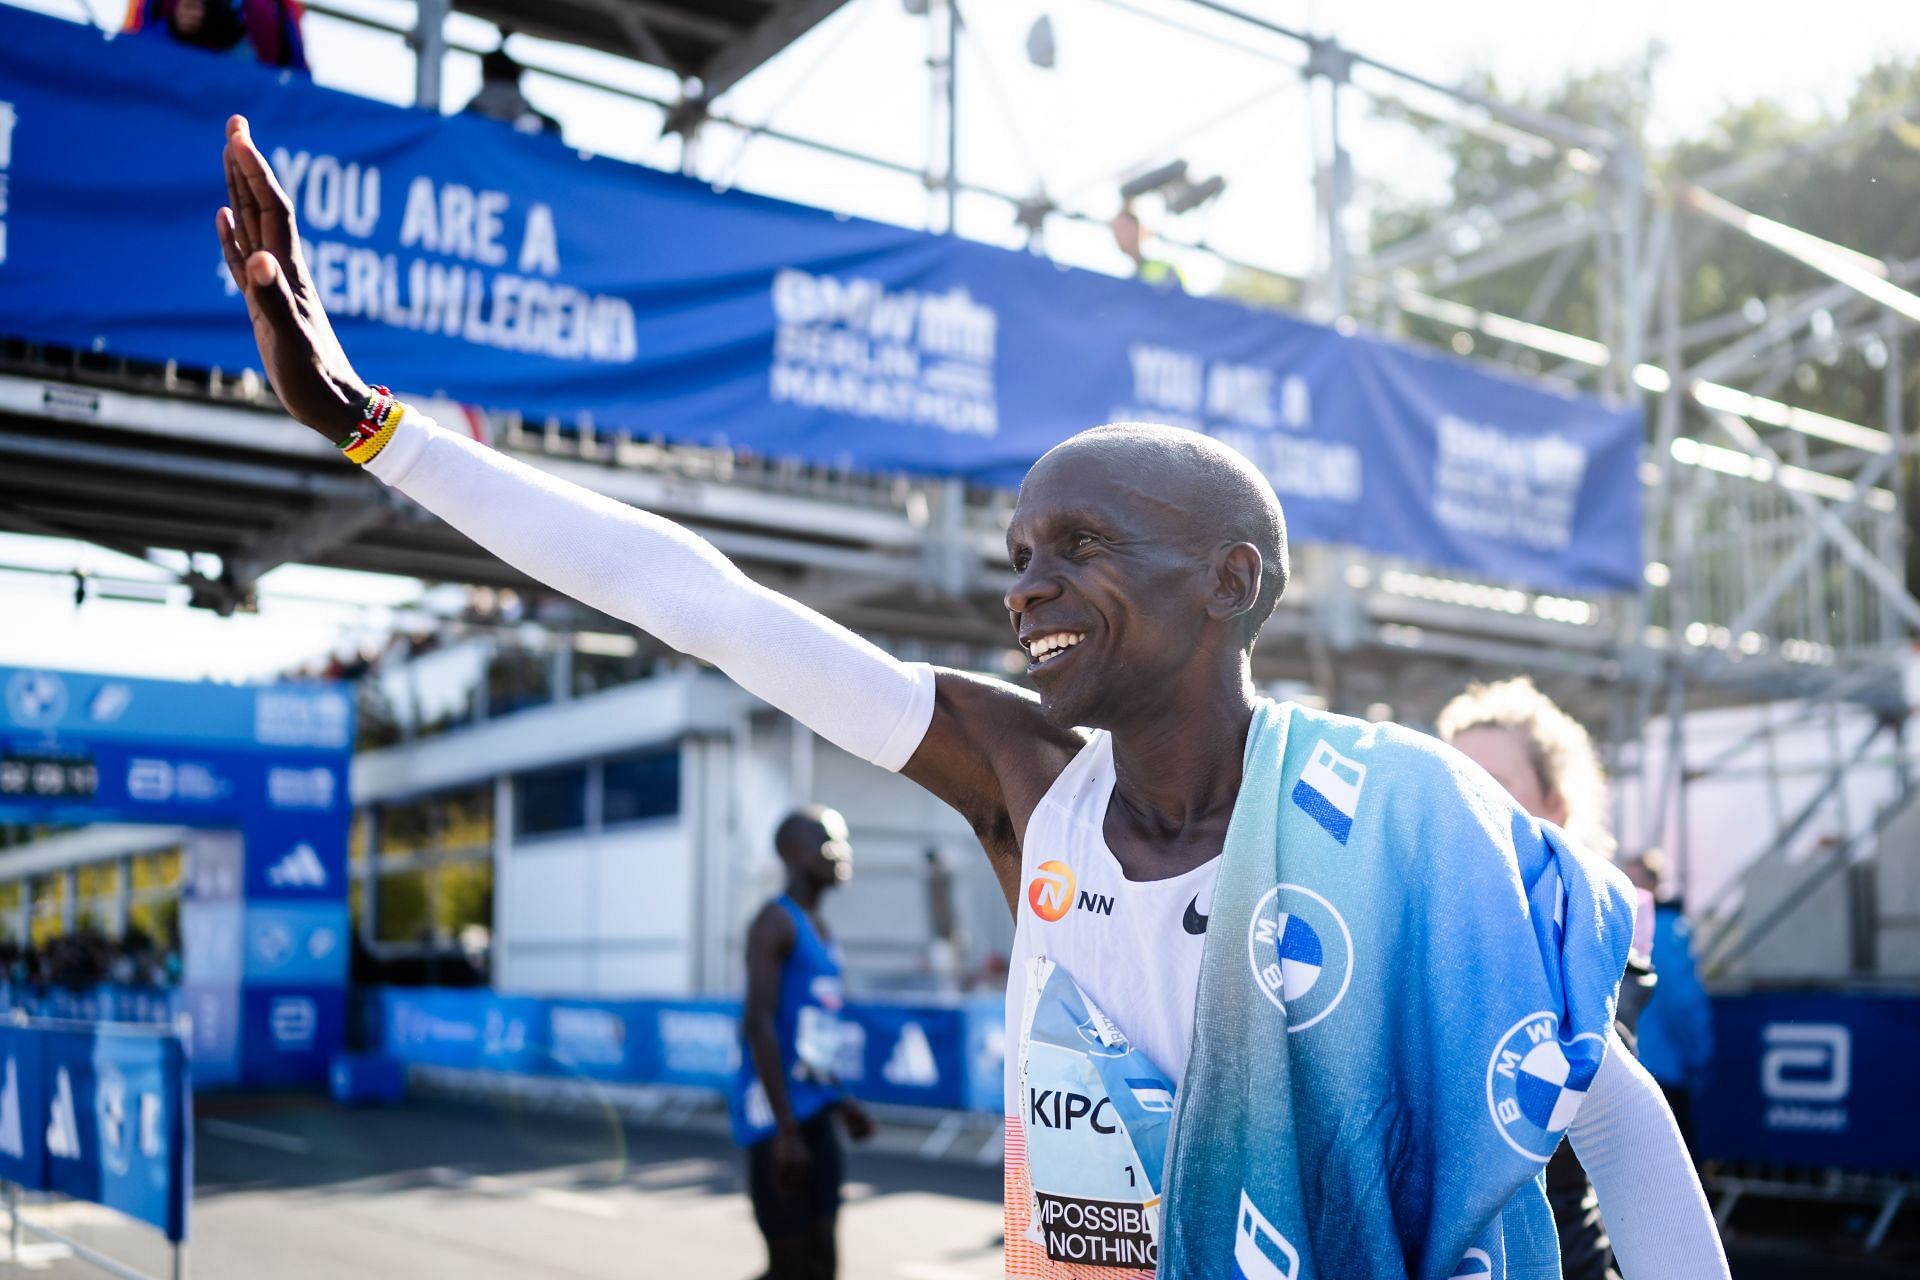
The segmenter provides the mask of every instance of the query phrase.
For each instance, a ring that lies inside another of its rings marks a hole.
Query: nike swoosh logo
[[[1197,911],[1197,893],[1187,906],[1184,914],[1182,924],[1186,932],[1192,935],[1203,935],[1207,930],[1209,917]]]

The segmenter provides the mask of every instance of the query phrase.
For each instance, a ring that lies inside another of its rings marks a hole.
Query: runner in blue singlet
[[[851,877],[851,852],[844,819],[835,810],[814,806],[790,814],[777,828],[774,845],[788,872],[785,893],[762,908],[747,934],[748,984],[744,1011],[742,1064],[730,1104],[735,1139],[747,1149],[750,1198],[770,1255],[766,1280],[831,1280],[836,1268],[835,1230],[842,1177],[841,1149],[833,1121],[837,1113],[855,1141],[870,1135],[873,1121],[840,1087],[837,1065],[842,1040],[839,1016],[843,1001],[839,952],[815,913],[823,893]]]

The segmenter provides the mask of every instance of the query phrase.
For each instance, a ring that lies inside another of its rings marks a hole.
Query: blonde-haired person
[[[1485,768],[1530,814],[1554,823],[1589,851],[1610,858],[1617,845],[1606,824],[1607,782],[1587,730],[1523,676],[1491,683],[1475,683],[1448,703],[1436,721],[1436,734]]]
[[[1600,856],[1612,857],[1617,843],[1606,825],[1607,783],[1588,731],[1523,676],[1491,683],[1475,683],[1444,706],[1435,724],[1437,735],[1485,769],[1529,813],[1559,826],[1575,841]],[[1569,1144],[1562,1143],[1547,1167],[1547,1186],[1559,1240],[1565,1280],[1619,1280],[1596,1194]],[[1650,988],[1650,969],[1642,955],[1631,956],[1616,1012],[1625,1042],[1631,1045],[1633,1024]]]

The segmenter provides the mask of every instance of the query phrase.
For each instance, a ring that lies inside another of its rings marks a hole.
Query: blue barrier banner
[[[383,1051],[411,1064],[556,1076],[584,1076],[614,1082],[731,1090],[741,1063],[740,1002],[720,999],[583,1000],[495,995],[488,991],[388,988],[379,993]],[[999,1113],[1003,1043],[998,998],[979,997],[960,1003],[852,1001],[840,1013],[845,1032],[838,1072],[851,1093],[874,1102]]]
[[[165,1026],[172,1026],[181,1010],[180,996],[176,989],[106,983],[79,991],[57,986],[22,986],[0,982],[0,1013],[19,1012],[34,1018],[92,1022],[127,1022]]]
[[[187,879],[180,918],[186,1003],[194,1018],[193,1071],[202,1083],[317,1083],[325,1078],[328,1057],[339,1047],[349,948],[347,834],[352,809],[348,786],[354,707],[346,686],[321,682],[242,686],[148,680],[87,673],[0,667],[0,821],[74,824],[113,821],[185,825]],[[47,1006],[35,1012],[84,1020],[121,1017],[97,1007],[97,994],[80,993],[65,1007]],[[16,264],[0,251],[0,282]],[[0,41],[9,29],[10,15],[0,11]],[[0,69],[0,100],[11,89]]]
[[[650,1076],[659,1083],[708,1088],[723,1092],[731,1089],[741,1062],[740,1002],[725,1000],[664,1000],[652,1003],[653,1042],[658,1052]]]
[[[186,1239],[191,1183],[191,1102],[184,1049],[176,1036],[108,1027],[0,1025],[0,1176],[33,1190],[46,1190],[98,1203],[154,1226],[175,1241]]]
[[[861,1098],[879,1102],[950,1109],[962,1108],[967,1100],[965,1011],[952,1007],[860,1003],[850,1004],[841,1017],[859,1027],[863,1044],[859,1074],[842,1073],[850,1090]]]
[[[4,1066],[0,1066],[0,1179],[26,1186],[45,1186],[47,1126],[42,1122],[46,1093],[43,1072],[42,1033],[13,1023],[0,1023],[0,1055],[4,1055]]]
[[[299,986],[269,986],[243,985],[239,992],[240,1041],[238,1047],[239,1078],[249,1084],[294,1085],[325,1081],[331,1057],[345,1041],[346,999],[344,982],[327,985]]]
[[[226,199],[215,155],[227,114],[246,112],[301,217],[315,283],[358,367],[394,385],[539,417],[591,415],[597,426],[873,470],[953,473],[1009,485],[1047,448],[1078,429],[1115,419],[1147,419],[1200,428],[1238,446],[1273,479],[1296,539],[1343,542],[1545,588],[1636,590],[1639,577],[1638,413],[1539,389],[1451,359],[1233,304],[1171,294],[1001,249],[833,215],[573,152],[555,137],[527,137],[493,121],[396,109],[163,41],[105,41],[86,27],[0,8],[0,161],[11,183],[0,305],[10,335],[121,355],[232,369],[257,365],[249,329],[211,236],[212,211]]]
[[[1712,998],[1715,1050],[1709,1086],[1691,1099],[1702,1156],[1810,1168],[1920,1174],[1920,1110],[1914,1103],[1914,1063],[1920,1062],[1920,997],[1836,992],[1770,992]]]
[[[548,1058],[558,1073],[611,1081],[647,1080],[649,1068],[654,1061],[651,1018],[633,1002],[559,999],[546,1002]]]
[[[1005,1022],[1005,996],[975,996],[968,999],[965,1005],[968,1025],[966,1107],[970,1111],[999,1114],[1004,1112]]]

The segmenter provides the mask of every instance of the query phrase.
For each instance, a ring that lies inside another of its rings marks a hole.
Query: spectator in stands
[[[501,46],[481,57],[482,84],[480,89],[462,110],[509,124],[517,131],[530,134],[560,132],[558,120],[537,110],[526,97],[520,85],[523,69],[505,50],[504,45],[511,32],[503,28],[501,35]]]
[[[832,809],[810,805],[784,818],[773,841],[786,870],[785,892],[763,908],[750,927],[747,942],[747,989],[743,1013],[744,1059],[730,1106],[736,1140],[748,1149],[749,1190],[755,1218],[768,1246],[769,1269],[763,1280],[831,1280],[837,1271],[836,1221],[841,1199],[842,1156],[835,1124],[836,1112],[856,1142],[870,1135],[874,1125],[863,1109],[843,1092],[838,1077],[842,997],[840,956],[817,912],[824,893],[851,878],[851,851],[845,819]]]
[[[1684,1140],[1697,1159],[1691,1119],[1691,1095],[1704,1086],[1713,1051],[1711,1008],[1695,966],[1690,928],[1680,898],[1672,892],[1669,860],[1662,849],[1650,848],[1626,864],[1626,871],[1637,887],[1653,894],[1652,960],[1660,978],[1657,988],[1639,1024],[1638,1056],[1666,1095]]]
[[[1606,780],[1586,730],[1524,677],[1488,684],[1476,683],[1445,706],[1436,723],[1437,734],[1481,766],[1533,816],[1555,823],[1590,851],[1609,857],[1617,845],[1606,824]],[[1559,1234],[1564,1280],[1619,1280],[1596,1193],[1570,1144],[1562,1142],[1546,1168],[1548,1196]],[[1616,1015],[1623,1042],[1631,1047],[1637,1018],[1652,989],[1652,969],[1643,955],[1630,954]]]
[[[1143,227],[1137,215],[1130,205],[1123,205],[1110,224],[1117,246],[1134,262],[1135,279],[1162,289],[1178,292],[1185,292],[1185,280],[1176,266],[1167,260],[1147,257],[1143,247]]]
[[[301,28],[303,12],[298,0],[131,0],[124,28],[130,33],[165,33],[176,41],[223,53],[238,50],[244,42],[261,64],[309,74]]]

